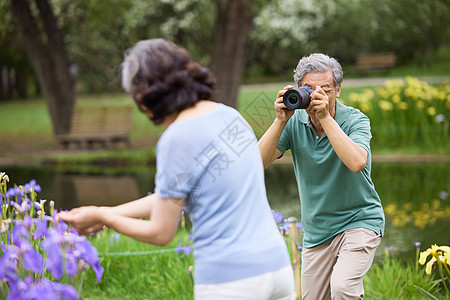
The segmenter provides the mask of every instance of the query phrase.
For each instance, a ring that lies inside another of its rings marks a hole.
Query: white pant
[[[292,300],[296,297],[294,280],[292,266],[289,265],[278,270],[239,280],[229,282],[214,284],[196,284],[194,287],[194,292],[195,300],[223,300],[227,299],[238,300],[244,299],[253,300]]]

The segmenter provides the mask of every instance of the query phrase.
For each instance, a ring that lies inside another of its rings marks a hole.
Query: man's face
[[[333,79],[333,75],[332,71],[328,71],[324,72],[309,73],[304,76],[301,82],[301,86],[308,86],[315,90],[317,86],[320,86],[328,96],[330,113],[334,112],[336,98],[338,98],[340,94],[341,84],[336,91]]]

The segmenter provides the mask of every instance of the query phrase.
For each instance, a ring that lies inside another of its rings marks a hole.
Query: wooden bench
[[[133,107],[128,105],[126,106],[98,106],[94,107],[88,106],[75,107],[74,110],[71,123],[71,133],[55,136],[58,141],[65,149],[69,148],[71,143],[75,143],[79,147],[84,145],[91,150],[96,143],[100,144],[103,148],[107,147],[109,143],[117,144],[123,142],[130,146],[129,136],[132,128]]]
[[[395,66],[396,58],[395,54],[390,52],[383,53],[378,53],[366,54],[357,56],[356,60],[356,64],[354,70],[357,73],[364,73],[366,74],[370,72],[387,72]]]

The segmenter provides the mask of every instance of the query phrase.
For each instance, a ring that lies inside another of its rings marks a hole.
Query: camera
[[[296,89],[291,89],[287,90],[283,96],[283,102],[287,109],[291,110],[298,109],[304,109],[309,105],[310,101],[310,96],[313,91],[315,90],[307,86],[301,86],[300,88]]]

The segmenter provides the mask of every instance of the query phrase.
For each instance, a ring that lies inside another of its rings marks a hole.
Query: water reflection
[[[386,231],[377,255],[382,257],[385,243],[392,247],[393,255],[400,257],[406,256],[410,259],[415,257],[414,242],[422,242],[422,251],[435,243],[439,245],[450,245],[449,227],[450,223],[450,183],[449,178],[450,164],[440,163],[375,163],[373,167],[373,180],[380,196],[386,213]],[[57,208],[68,209],[82,205],[117,205],[143,196],[154,190],[154,169],[141,169],[131,172],[117,172],[111,175],[97,174],[79,174],[63,172],[47,168],[8,168],[0,170],[7,172],[13,183],[23,184],[35,178],[41,186],[43,191],[39,194],[39,199],[45,199],[54,200]],[[292,165],[274,165],[266,170],[266,185],[268,198],[273,209],[279,211],[286,217],[292,216],[300,219],[300,204],[295,177]]]
[[[108,205],[113,206],[137,199],[139,196],[139,191],[136,179],[130,175],[109,176],[99,175],[88,175],[72,174],[56,173],[54,180],[54,198],[57,202],[57,207],[68,209],[75,207],[87,205]]]
[[[449,178],[450,164],[440,163],[375,163],[372,169],[372,178],[383,204],[386,216],[386,226],[385,235],[377,252],[377,257],[384,256],[384,245],[387,244],[391,250],[392,254],[398,257],[415,258],[414,242],[421,242],[423,251],[432,244],[445,245],[450,245],[450,182]],[[281,211],[284,215],[300,217],[300,207],[293,167],[289,165],[276,165],[266,170],[266,182],[267,190],[272,207]]]

